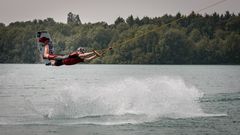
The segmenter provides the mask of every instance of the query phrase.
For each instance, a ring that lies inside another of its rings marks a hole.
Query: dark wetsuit
[[[54,66],[68,65],[72,65],[82,62],[84,62],[84,59],[81,58],[77,55],[79,55],[78,52],[74,52],[70,54],[69,54],[68,58],[62,59],[55,59],[59,56],[60,56],[62,55],[50,54],[49,53],[48,59],[51,60],[55,60],[55,62]]]
[[[84,62],[84,59],[82,59],[78,57],[79,58],[68,58],[63,60],[63,64],[66,65],[71,65],[76,64],[82,62]]]
[[[73,65],[81,62],[85,62],[83,61],[85,60],[78,57],[76,58],[68,58],[61,60],[56,60],[55,65],[54,63],[55,66],[68,65]]]

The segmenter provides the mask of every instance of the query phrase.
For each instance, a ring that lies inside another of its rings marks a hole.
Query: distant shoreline
[[[56,23],[53,18],[48,18],[44,20],[37,20],[25,22],[18,22],[12,23],[8,26],[0,25],[0,34],[1,38],[0,43],[1,52],[0,57],[0,63],[39,63],[39,53],[37,49],[35,36],[36,32],[43,30],[47,30],[52,37],[56,54],[67,54],[75,50],[79,47],[83,47],[89,50],[97,50],[101,51],[109,47],[113,47],[113,49],[106,52],[106,55],[100,59],[96,59],[90,63],[99,64],[167,64],[206,65],[240,65],[240,59],[239,47],[240,39],[240,14],[236,15],[226,11],[226,13],[220,15],[216,13],[203,15],[193,12],[187,16],[183,15],[179,13],[175,15],[165,15],[161,17],[150,18],[146,16],[142,18],[134,18],[132,15],[125,19],[118,17],[113,24],[109,25],[104,22],[82,24],[78,15],[72,14],[68,19],[68,24]]]

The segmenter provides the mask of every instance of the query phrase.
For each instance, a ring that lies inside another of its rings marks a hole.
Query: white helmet
[[[85,53],[85,49],[81,47],[80,47],[76,50],[82,53]]]

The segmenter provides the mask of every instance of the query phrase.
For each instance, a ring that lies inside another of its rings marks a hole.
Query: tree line
[[[35,40],[35,33],[42,30],[46,30],[51,34],[54,44],[56,54],[65,54],[77,49],[79,46],[84,47],[88,50],[94,49],[99,50],[104,49],[112,45],[116,47],[112,50],[107,52],[105,56],[99,59],[92,61],[92,63],[115,64],[240,64],[240,14],[236,15],[227,11],[225,14],[217,14],[217,13],[201,15],[194,12],[188,15],[182,15],[180,12],[175,15],[170,15],[166,14],[160,17],[151,18],[146,16],[142,18],[134,17],[131,15],[125,19],[119,16],[112,25],[105,22],[89,23],[82,24],[79,16],[70,12],[67,17],[67,23],[63,23],[55,22],[53,18],[49,18],[42,20],[37,20],[22,22],[14,22],[7,25],[0,23],[0,63],[39,63],[39,57]]]

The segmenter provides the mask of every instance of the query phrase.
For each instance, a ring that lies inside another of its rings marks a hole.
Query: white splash
[[[69,87],[64,87],[66,88],[59,93],[61,93],[56,99],[56,104],[50,111],[48,116],[52,118],[79,118],[93,116],[104,116],[108,115],[115,116],[123,116],[127,114],[142,115],[150,119],[162,117],[177,118],[195,117],[202,116],[206,116],[206,115],[201,108],[198,99],[202,97],[203,95],[198,89],[193,86],[186,85],[183,79],[179,78],[159,77],[154,78],[139,79],[135,78],[127,78],[123,80],[107,84],[103,87],[91,87],[88,89],[82,89],[77,83]]]

